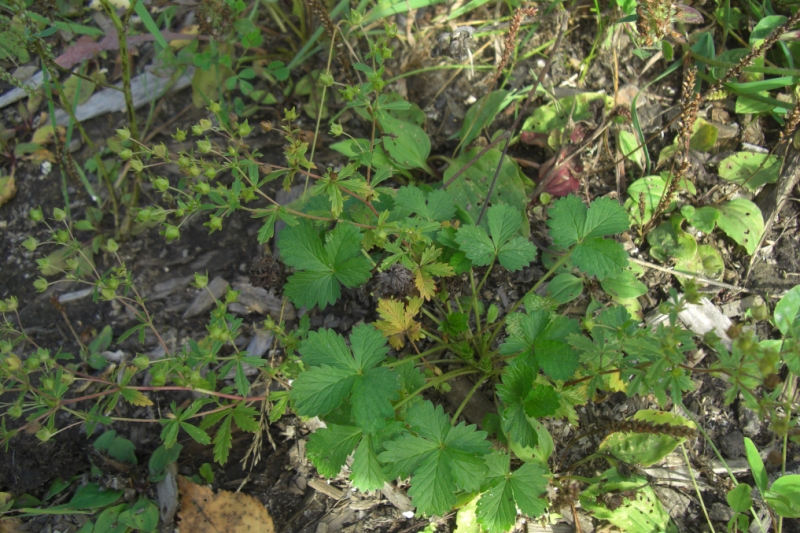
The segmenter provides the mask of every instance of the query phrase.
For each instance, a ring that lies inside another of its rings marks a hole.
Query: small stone
[[[215,277],[208,285],[205,289],[200,290],[193,301],[183,314],[183,318],[188,318],[196,316],[209,310],[213,306],[215,297],[217,300],[224,296],[230,284],[221,277]]]
[[[272,347],[274,336],[272,332],[264,330],[257,329],[254,336],[250,341],[246,349],[247,352],[253,357],[261,357]]]
[[[727,522],[733,517],[733,513],[732,509],[728,506],[719,502],[714,502],[711,506],[709,513],[709,518],[714,521],[721,522]]]
[[[738,430],[734,430],[723,436],[719,442],[720,449],[725,456],[730,459],[734,459],[743,456],[745,451],[744,444],[744,436],[742,432]]]

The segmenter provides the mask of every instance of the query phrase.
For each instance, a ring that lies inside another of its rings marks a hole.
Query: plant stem
[[[476,382],[462,401],[454,413],[451,418],[451,425],[455,425],[461,413],[466,406],[469,401],[477,390],[490,376],[485,374],[483,377]]]
[[[401,400],[394,405],[395,411],[425,390],[439,385],[448,381],[456,377],[477,373],[478,371],[471,368],[465,367],[445,373],[440,376],[433,378]]]

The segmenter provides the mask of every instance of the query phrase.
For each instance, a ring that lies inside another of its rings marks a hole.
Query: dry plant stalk
[[[315,16],[321,21],[333,44],[337,60],[343,69],[348,82],[353,85],[355,82],[352,75],[352,66],[350,61],[342,47],[335,44],[335,39],[337,31],[336,27],[321,0],[304,0],[304,3],[309,12]]]
[[[773,31],[760,45],[755,47],[742,58],[706,91],[702,94],[695,94],[693,90],[696,76],[696,67],[691,67],[687,72],[682,88],[681,128],[679,134],[682,152],[676,156],[676,163],[673,167],[672,172],[673,177],[668,188],[662,196],[652,217],[643,229],[643,234],[650,230],[655,221],[667,208],[681,180],[686,174],[689,167],[689,143],[696,118],[701,104],[711,95],[716,94],[723,89],[724,84],[734,79],[738,79],[746,67],[778,41],[780,37],[792,27],[800,22],[800,10]],[[787,119],[787,123],[781,133],[781,140],[795,131],[800,123],[800,102],[795,107]],[[646,0],[645,4],[652,5],[659,4],[659,0]]]
[[[694,65],[687,69],[682,85],[681,112],[680,118],[679,143],[682,149],[676,156],[671,171],[672,177],[667,188],[662,195],[658,205],[650,220],[643,231],[643,234],[647,232],[655,221],[668,207],[682,179],[686,176],[690,166],[689,157],[690,143],[694,125],[698,116],[699,108],[703,98],[701,94],[694,92],[697,70]]]
[[[779,143],[783,143],[794,135],[800,125],[800,99],[798,99],[788,116],[784,127],[780,133]]]
[[[504,48],[503,55],[499,64],[496,69],[495,73],[488,83],[492,84],[496,83],[502,73],[510,58],[511,52],[515,44],[517,36],[522,20],[524,16],[535,16],[537,9],[535,6],[530,6],[526,7],[521,7],[516,10],[510,24],[509,29],[504,41]]]
[[[780,26],[774,29],[770,35],[760,45],[753,48],[749,53],[744,56],[721,78],[714,83],[703,95],[703,100],[723,89],[724,84],[739,77],[742,73],[745,67],[751,64],[754,59],[762,55],[778,41],[780,37],[792,27],[800,22],[800,9],[795,14],[790,17]]]

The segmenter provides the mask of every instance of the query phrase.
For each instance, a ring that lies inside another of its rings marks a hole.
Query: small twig
[[[715,286],[739,292],[752,293],[753,291],[742,287],[722,282],[694,273],[682,271],[676,269],[665,267],[643,260],[631,257],[630,256],[630,261],[645,267],[649,268],[670,274],[674,276],[681,276],[691,278],[709,285]]]
[[[800,153],[793,149],[791,153],[785,156],[783,167],[775,189],[776,199],[775,206],[766,221],[763,232],[751,257],[745,277],[745,281],[748,281],[754,265],[757,259],[759,251],[772,228],[779,214],[785,205],[792,191],[800,181]],[[787,152],[789,148],[787,144],[786,148]]]

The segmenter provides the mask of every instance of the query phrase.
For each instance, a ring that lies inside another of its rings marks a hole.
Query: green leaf
[[[122,491],[118,490],[108,490],[102,488],[93,481],[79,487],[69,502],[69,507],[76,509],[96,509],[105,507],[114,503],[122,496]]]
[[[386,419],[393,418],[394,410],[391,403],[399,386],[397,375],[387,368],[373,368],[364,372],[362,376],[357,376],[353,386],[351,399],[353,416],[358,426],[368,432],[380,429],[385,423]]]
[[[259,244],[265,244],[273,237],[275,225],[278,215],[278,210],[274,208],[266,217],[258,231],[257,238]]]
[[[350,341],[354,360],[356,367],[360,370],[364,370],[372,368],[376,366],[386,359],[389,350],[386,339],[373,325],[361,324],[354,327],[350,336]]]
[[[498,253],[498,260],[503,267],[510,271],[514,271],[519,270],[529,265],[536,258],[536,248],[529,240],[518,236],[508,241],[499,248]]]
[[[352,453],[362,436],[362,429],[352,426],[346,426],[330,424],[326,427],[318,430],[309,437],[306,447],[306,452],[309,459],[322,476],[331,478],[338,475],[348,456]]]
[[[369,261],[361,253],[362,234],[355,226],[339,223],[333,231],[327,234],[325,246],[336,279],[345,286],[351,288],[366,283],[370,276],[371,267]]]
[[[475,138],[477,138],[483,128],[487,127],[495,118],[502,109],[511,102],[507,99],[508,91],[504,90],[495,90],[476,101],[467,111],[462,122],[462,126],[460,131],[455,138],[458,138],[461,146],[469,146]]]
[[[571,258],[576,267],[588,275],[592,275],[602,280],[610,275],[620,273],[628,265],[628,256],[621,244],[613,240],[602,238],[588,238],[574,248]]]
[[[547,224],[550,229],[550,235],[555,246],[562,249],[567,249],[580,240],[583,236],[583,230],[585,226],[587,212],[587,208],[577,196],[571,195],[555,200],[548,211],[548,219]]]
[[[381,465],[375,452],[373,442],[374,438],[367,434],[361,441],[356,449],[353,458],[351,479],[355,487],[362,491],[368,491],[380,489],[388,479]]]
[[[397,192],[395,198],[395,212],[402,217],[404,217],[414,214],[425,219],[435,221],[442,221],[447,220],[453,217],[455,213],[455,205],[450,195],[445,190],[436,190],[432,191],[426,195],[422,190],[415,186],[411,185],[402,187]]]
[[[535,418],[542,418],[554,414],[557,410],[560,404],[558,394],[552,386],[539,384],[535,384],[525,398],[524,403],[525,413],[529,416]]]
[[[305,364],[309,366],[316,366],[327,365],[344,370],[354,370],[358,368],[354,363],[353,359],[344,338],[331,329],[323,329],[309,332],[307,338],[301,343],[299,350]]]
[[[764,499],[767,503],[779,516],[787,518],[800,518],[800,475],[796,474],[784,475],[776,479],[764,495]]]
[[[299,375],[293,384],[290,396],[294,402],[296,412],[302,416],[322,416],[336,409],[349,397],[352,405],[352,413],[357,424],[366,431],[374,431],[385,425],[385,419],[393,417],[394,413],[391,403],[399,389],[399,380],[395,371],[377,366],[387,357],[388,351],[385,338],[371,325],[362,324],[353,328],[350,337],[352,352],[347,347],[343,338],[331,330],[326,329],[310,333],[299,349],[304,361],[310,368]]]
[[[697,151],[704,152],[710,151],[716,143],[719,131],[717,127],[701,118],[698,117],[693,126],[693,132],[690,141],[690,148]]]
[[[430,140],[424,130],[413,123],[398,119],[385,112],[378,112],[378,122],[384,133],[383,145],[387,153],[401,168],[410,169],[420,168],[428,170],[427,162],[431,147]]]
[[[163,479],[167,465],[178,460],[183,445],[177,444],[171,447],[166,447],[163,443],[152,454],[148,462],[149,477],[150,481],[157,482]]]
[[[621,232],[627,230],[629,226],[628,216],[624,209],[615,201],[608,198],[602,198],[595,200],[588,209],[577,196],[569,195],[554,202],[549,211],[548,225],[551,237],[558,248],[566,249],[579,242],[589,239],[597,240],[597,238]]]
[[[245,373],[244,366],[242,361],[236,361],[235,366],[235,372],[234,381],[236,388],[237,392],[242,396],[247,396],[250,389],[250,384]]]
[[[601,281],[602,288],[617,301],[634,299],[647,293],[647,286],[636,278],[635,274],[629,270],[621,270],[618,272],[610,275]]]
[[[507,317],[507,330],[510,336],[499,348],[501,354],[508,355],[515,354],[528,355],[535,355],[535,360],[549,378],[559,380],[567,380],[573,375],[578,363],[578,353],[564,340],[572,333],[576,333],[579,329],[578,321],[557,315],[551,316],[547,311],[539,310],[523,314],[517,313]]]
[[[284,292],[297,305],[307,307],[318,305],[323,308],[335,302],[340,297],[340,284],[349,287],[355,287],[364,283],[369,279],[371,267],[367,258],[361,255],[361,245],[362,235],[356,227],[348,224],[339,224],[331,232],[327,233],[325,243],[321,241],[317,232],[309,222],[304,221],[293,227],[288,227],[281,232],[278,244],[283,262],[298,270],[289,277]]]
[[[259,413],[252,407],[247,406],[243,403],[239,403],[231,412],[234,421],[237,427],[243,431],[254,433],[259,430],[259,421],[258,423]]]
[[[329,269],[328,260],[318,233],[311,223],[303,221],[295,226],[285,228],[280,234],[278,243],[283,262],[289,266],[299,270],[324,271]]]
[[[679,260],[684,259],[689,260],[695,257],[697,250],[697,243],[693,237],[681,228],[683,218],[677,214],[670,217],[670,219],[660,224],[648,233],[647,238],[648,244],[651,246],[650,253],[653,257],[663,262],[667,262],[675,259]]]
[[[476,266],[485,266],[490,264],[495,256],[495,249],[491,240],[484,229],[473,225],[467,225],[459,228],[456,235],[456,240],[468,259]]]
[[[666,187],[666,182],[660,175],[650,175],[639,179],[630,184],[627,190],[628,197],[625,202],[624,206],[634,223],[641,226],[650,221],[658,205]]]
[[[548,483],[548,472],[542,467],[533,463],[526,463],[514,472],[510,472],[510,456],[500,452],[494,452],[485,458],[489,469],[484,486],[487,490],[481,496],[477,506],[478,521],[490,533],[501,533],[510,530],[516,520],[517,508],[530,517],[537,517],[546,510],[546,502],[541,496],[546,490]]]
[[[227,461],[230,450],[232,446],[231,417],[226,415],[222,420],[213,439],[214,443],[213,451],[214,455],[214,461],[223,466]]]
[[[489,233],[493,242],[498,246],[510,239],[519,232],[522,219],[521,215],[519,211],[505,204],[501,204],[490,207],[487,214],[487,218]]]
[[[294,403],[294,409],[297,414],[303,416],[322,416],[329,413],[342,404],[352,390],[355,377],[351,371],[327,366],[313,368],[301,373],[293,383],[290,396]]]
[[[556,274],[548,284],[546,289],[548,297],[553,300],[556,305],[561,305],[571,301],[578,297],[583,292],[583,281],[579,278],[571,274],[566,273]]]
[[[118,520],[120,524],[128,527],[135,531],[150,532],[156,531],[159,518],[159,508],[154,502],[144,497],[140,497],[133,505],[129,507],[119,514]]]
[[[634,163],[640,168],[644,168],[645,156],[643,146],[640,146],[638,138],[636,135],[626,130],[620,130],[618,136],[620,150],[625,157]]]
[[[535,257],[535,247],[527,239],[515,235],[520,231],[522,219],[519,211],[507,205],[499,204],[489,208],[487,217],[489,237],[484,228],[471,225],[461,227],[456,235],[456,239],[461,249],[476,266],[484,266],[489,264],[496,256],[503,267],[509,270],[518,270],[528,265]]]
[[[588,120],[593,114],[591,103],[599,100],[605,106],[613,106],[613,100],[603,92],[584,92],[564,97],[542,106],[537,107],[525,121],[521,129],[524,131],[529,130],[548,134],[553,131],[562,129],[571,121]]]
[[[756,486],[763,495],[767,489],[767,473],[758,450],[752,440],[748,437],[744,437],[745,452],[748,463]]]
[[[752,201],[742,198],[737,198],[722,204],[719,208],[720,215],[717,223],[718,227],[737,243],[744,247],[748,254],[753,254],[764,230],[764,221],[760,210]]]
[[[646,478],[639,476],[627,479],[621,478],[617,472],[612,480],[591,485],[581,495],[581,505],[595,518],[608,521],[620,531],[631,532],[643,532],[678,533],[677,527],[671,522],[669,513],[665,510],[658,497]],[[613,498],[613,503],[607,506],[604,502],[609,497]]]
[[[536,340],[534,349],[537,361],[546,375],[554,380],[564,381],[569,379],[573,376],[578,365],[578,355],[563,339],[552,339],[545,338]]]
[[[731,509],[737,512],[743,513],[747,512],[752,505],[751,491],[752,489],[747,483],[739,483],[726,494],[726,499]]]
[[[599,446],[599,450],[605,453],[609,453],[620,460],[629,463],[649,466],[660,461],[680,444],[685,441],[685,437],[674,436],[664,432],[651,432],[617,431],[607,436]],[[696,429],[694,423],[678,415],[666,412],[645,409],[639,411],[632,417],[632,421],[641,421],[653,424],[666,424],[680,428]]]
[[[467,426],[461,423],[452,427],[448,416],[440,406],[435,407],[427,400],[412,405],[408,410],[406,420],[413,431],[385,443],[385,451],[378,456],[381,462],[390,466],[393,471],[411,475],[411,487],[409,493],[419,513],[424,515],[443,514],[449,511],[455,503],[457,490],[476,490],[486,470],[482,456],[488,453],[490,448],[485,432],[477,430],[474,425]]]
[[[793,328],[797,327],[798,321],[800,318],[800,285],[797,285],[788,291],[779,301],[776,305],[774,311],[774,324],[783,335],[785,337],[789,335]]]
[[[490,204],[505,204],[524,212],[528,201],[525,186],[529,181],[520,170],[516,163],[508,157],[503,157],[499,149],[490,149],[476,161],[472,161],[478,153],[478,148],[473,148],[459,155],[445,171],[443,178],[445,185],[463,166],[468,169],[459,174],[458,178],[447,186],[447,193],[451,195],[453,202],[475,220],[479,214],[486,197],[487,191],[492,190]],[[490,187],[498,165],[500,169],[494,188]]]
[[[709,233],[715,229],[719,216],[719,209],[712,206],[704,206],[699,208],[689,205],[681,206],[681,215],[693,226],[702,232]]]
[[[585,222],[581,236],[582,239],[605,236],[620,233],[627,230],[630,224],[627,214],[617,201],[603,197],[595,200],[591,203],[586,214]]]
[[[534,364],[530,364],[529,358],[517,357],[507,366],[502,374],[501,382],[496,388],[498,397],[502,402],[504,407],[501,413],[501,428],[507,437],[525,447],[531,447],[537,444],[537,433],[525,413],[524,403],[533,385],[537,370]]]
[[[211,437],[204,431],[196,426],[193,425],[186,422],[180,422],[180,428],[184,430],[192,439],[201,444],[204,445],[211,443]]]
[[[96,449],[107,452],[111,457],[119,461],[126,462],[130,464],[137,464],[137,459],[135,453],[135,446],[130,440],[116,435],[115,430],[108,430],[95,440],[93,444]]]
[[[774,155],[749,152],[737,152],[721,161],[719,165],[719,174],[722,178],[746,187],[753,192],[764,184],[776,182],[779,176],[781,165],[781,159]]]

